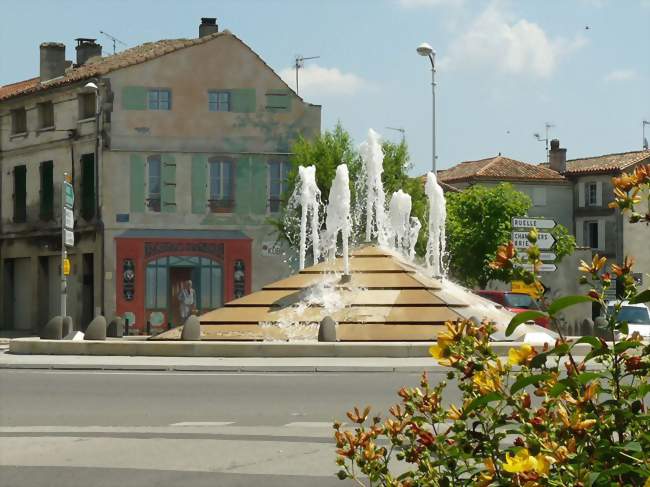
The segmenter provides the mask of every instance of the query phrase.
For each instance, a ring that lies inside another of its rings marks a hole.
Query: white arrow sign
[[[528,232],[522,231],[512,231],[512,239],[516,248],[524,249],[532,246],[528,240]],[[538,236],[537,245],[541,250],[548,250],[552,248],[555,242],[554,237],[549,233],[543,232],[539,232]]]
[[[556,225],[556,221],[548,219],[530,218],[527,217],[523,218],[512,218],[512,228],[523,228],[530,229],[535,228],[548,230],[553,229]]]
[[[64,241],[65,245],[69,247],[73,247],[74,245],[74,234],[71,230],[64,229]]]
[[[73,212],[70,208],[66,207],[64,207],[64,224],[65,228],[72,230],[74,227],[74,217]]]
[[[539,272],[553,272],[557,270],[557,266],[554,264],[550,264],[544,263],[539,266],[538,269]],[[524,263],[525,264],[517,264],[516,263],[517,267],[523,268],[525,270],[529,271],[533,271],[533,265]]]
[[[554,261],[557,259],[557,255],[555,253],[551,252],[540,252],[540,260],[545,261]],[[521,255],[517,255],[524,261],[528,260],[528,255],[524,252],[522,252]]]

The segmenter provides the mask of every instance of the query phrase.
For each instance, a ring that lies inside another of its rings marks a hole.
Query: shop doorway
[[[183,288],[184,284],[188,281],[192,281],[193,277],[193,267],[169,267],[170,283],[170,290],[171,294],[170,301],[171,305],[170,314],[171,318],[170,321],[173,326],[178,326],[182,324],[180,309],[181,309],[181,304],[178,298],[179,294]],[[198,295],[194,282],[193,283],[193,287],[195,290],[195,295]]]

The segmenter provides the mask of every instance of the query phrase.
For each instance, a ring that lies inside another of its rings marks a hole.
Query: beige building
[[[274,246],[275,234],[268,221],[277,211],[286,182],[291,142],[301,135],[309,138],[320,133],[320,107],[303,102],[253,50],[229,31],[219,32],[214,19],[202,19],[198,38],[165,40],[145,44],[102,58],[101,47],[91,39],[78,39],[76,63],[65,61],[65,45],[45,42],[40,48],[40,77],[0,87],[0,158],[2,195],[0,213],[0,327],[33,330],[59,311],[61,224],[60,190],[64,171],[71,176],[75,192],[75,245],[69,250],[72,266],[68,282],[68,313],[82,329],[96,313],[124,315],[134,328],[161,328],[178,323],[182,284],[191,279],[194,290],[193,307],[200,311],[219,307],[222,303],[286,275],[290,271]]]

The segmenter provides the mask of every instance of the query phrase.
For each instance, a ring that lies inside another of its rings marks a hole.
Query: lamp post
[[[432,83],[432,155],[433,159],[432,166],[432,172],[436,175],[436,129],[435,106],[435,54],[436,54],[432,47],[427,43],[423,43],[418,46],[416,50],[418,54],[429,58],[431,65]]]

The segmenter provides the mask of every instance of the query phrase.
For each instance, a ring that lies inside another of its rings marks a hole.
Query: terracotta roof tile
[[[566,179],[557,172],[546,167],[527,163],[501,156],[474,161],[469,161],[463,162],[449,169],[438,172],[438,179],[443,182],[447,183],[480,180],[493,180],[495,179],[507,181],[538,180],[562,182]]]
[[[623,171],[632,166],[642,161],[646,160],[650,163],[650,150],[644,150],[640,151],[635,151],[611,154],[579,159],[567,160],[567,170],[565,174],[570,175],[585,173],[605,173]]]
[[[38,85],[40,81],[39,77],[35,77],[30,79],[6,85],[0,87],[0,99],[4,99],[32,88]]]

